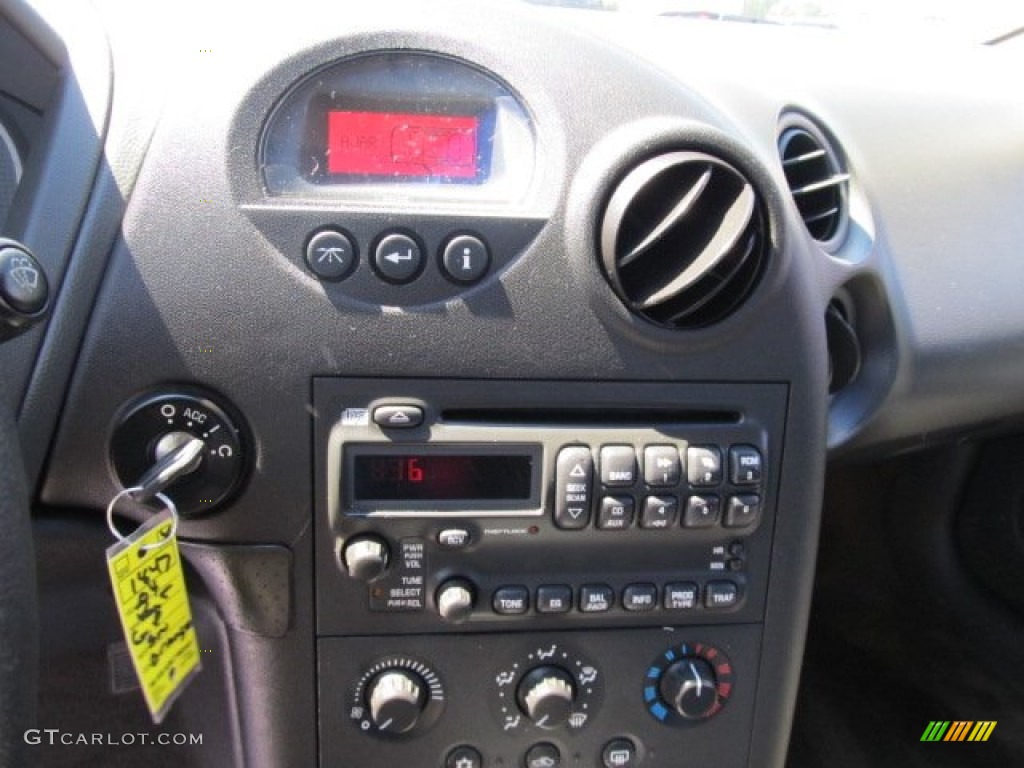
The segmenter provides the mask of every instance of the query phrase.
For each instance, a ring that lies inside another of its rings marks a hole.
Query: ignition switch
[[[123,411],[115,427],[110,447],[112,464],[122,487],[132,487],[161,459],[195,440],[202,440],[202,448],[188,470],[166,488],[166,492],[174,501],[182,516],[195,516],[208,513],[223,505],[238,492],[245,477],[248,461],[246,441],[240,429],[240,420],[229,415],[230,406],[218,403],[209,393],[191,388],[150,394],[129,404]]]

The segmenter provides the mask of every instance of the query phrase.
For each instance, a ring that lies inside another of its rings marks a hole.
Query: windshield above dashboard
[[[958,42],[996,44],[1017,36],[1024,28],[1024,10],[1016,3],[1009,3],[1004,0],[524,0],[530,4],[690,19],[833,29],[874,36],[902,36],[909,41],[924,36]]]

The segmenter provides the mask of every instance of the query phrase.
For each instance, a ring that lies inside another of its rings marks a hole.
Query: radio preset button
[[[600,461],[601,481],[604,485],[614,487],[633,485],[636,479],[636,455],[633,447],[622,445],[602,446],[600,453]]]
[[[692,446],[687,449],[687,471],[689,484],[694,487],[710,487],[719,485],[722,481],[722,454],[717,446]]]
[[[632,497],[626,496],[607,496],[602,499],[597,521],[597,528],[603,530],[625,530],[632,525],[634,514],[634,501]]]
[[[763,470],[763,459],[757,448],[747,445],[732,446],[729,451],[730,467],[730,478],[732,483],[736,485],[756,485],[761,482]]]
[[[674,496],[650,496],[645,498],[640,523],[641,528],[648,529],[665,529],[675,526],[678,513],[678,499]]]
[[[568,612],[572,606],[572,589],[566,585],[544,585],[537,588],[536,603],[537,613],[555,614]]]
[[[492,599],[492,607],[495,612],[502,615],[517,615],[526,613],[529,607],[529,592],[526,586],[504,586],[496,590]]]
[[[614,592],[610,586],[597,584],[589,584],[581,587],[580,592],[580,611],[586,613],[593,613],[606,612],[610,610],[614,602]]]
[[[678,484],[681,476],[681,464],[679,451],[674,445],[651,445],[644,448],[644,480],[650,487],[670,487]]]
[[[385,405],[376,407],[373,411],[373,421],[382,428],[401,429],[409,429],[420,425],[424,418],[424,413],[421,407],[413,405]]]
[[[683,520],[683,526],[689,528],[700,528],[713,527],[719,522],[721,503],[719,497],[712,495],[696,495],[688,498]]]
[[[577,530],[585,528],[589,525],[592,505],[593,459],[590,449],[584,446],[568,446],[561,449],[556,462],[556,480],[554,522],[560,529]]]
[[[727,504],[724,521],[725,527],[746,527],[754,525],[760,516],[761,504],[760,497],[753,494],[744,494],[730,497]]]

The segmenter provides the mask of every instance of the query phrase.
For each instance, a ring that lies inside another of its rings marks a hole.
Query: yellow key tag
[[[131,535],[121,538],[107,549],[106,557],[116,603],[133,663],[148,707],[155,723],[159,724],[188,683],[201,669],[198,642],[192,619],[176,537],[176,517],[173,505],[160,493],[169,509],[149,519]]]

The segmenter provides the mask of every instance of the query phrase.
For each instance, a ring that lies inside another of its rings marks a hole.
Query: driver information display
[[[482,164],[478,150],[480,125],[479,117],[389,112],[328,110],[327,115],[327,172],[332,175],[349,174],[404,178],[428,178],[477,179],[482,175]]]

